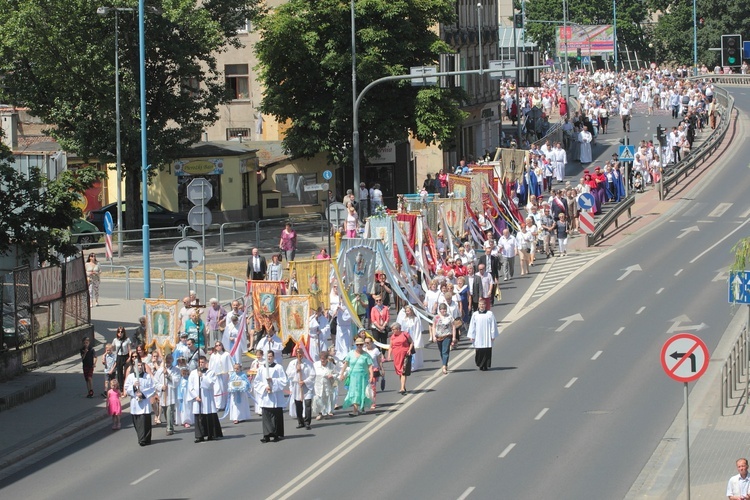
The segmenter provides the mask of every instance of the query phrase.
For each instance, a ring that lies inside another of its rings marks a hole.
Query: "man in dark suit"
[[[557,221],[560,213],[564,213],[567,215],[568,206],[567,201],[562,190],[557,190],[554,197],[551,202],[550,207],[553,218]]]
[[[484,249],[485,254],[479,257],[477,266],[484,266],[487,273],[491,275],[493,284],[491,297],[494,304],[494,300],[501,264],[500,258],[492,255],[493,246],[491,242],[485,242]]]
[[[246,273],[247,279],[257,280],[261,280],[265,279],[267,268],[265,257],[259,255],[258,248],[253,248],[252,253],[248,261],[247,269]]]

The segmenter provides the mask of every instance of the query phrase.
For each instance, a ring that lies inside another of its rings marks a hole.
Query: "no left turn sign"
[[[691,382],[696,380],[704,374],[707,369],[709,360],[709,353],[706,344],[699,338],[693,334],[685,333],[679,333],[667,340],[663,346],[661,352],[661,363],[665,373],[673,379],[679,382]]]

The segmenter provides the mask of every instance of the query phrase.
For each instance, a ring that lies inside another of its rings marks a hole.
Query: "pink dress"
[[[119,395],[117,391],[110,389],[107,394],[108,398],[108,415],[121,415],[121,403]]]

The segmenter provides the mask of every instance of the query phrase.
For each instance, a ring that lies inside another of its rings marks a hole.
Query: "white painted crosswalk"
[[[589,251],[573,254],[569,253],[566,257],[554,257],[554,261],[549,269],[545,272],[544,277],[535,290],[530,298],[529,302],[533,302],[543,297],[552,290],[569,276],[594,259],[602,255],[598,252]]]

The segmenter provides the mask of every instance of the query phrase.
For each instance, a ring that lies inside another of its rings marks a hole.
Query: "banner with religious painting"
[[[471,175],[471,187],[470,198],[472,206],[476,209],[481,207],[484,205],[482,192],[483,188],[483,180],[481,175]]]
[[[330,259],[302,259],[290,262],[290,273],[296,273],[298,288],[300,294],[309,296],[310,307],[312,311],[320,307],[328,310],[329,302],[331,263]]]
[[[472,175],[484,177],[488,182],[486,183],[482,180],[481,185],[482,200],[485,204],[488,200],[489,196],[488,186],[495,186],[495,170],[493,166],[489,165],[486,166],[480,166],[472,167]]]
[[[310,307],[309,298],[304,295],[294,295],[290,296],[278,296],[279,320],[279,336],[285,344],[291,338],[296,344],[309,334],[309,325]]]
[[[178,322],[179,300],[153,299],[144,299],[146,310],[146,333],[145,344],[149,347],[155,345],[161,349],[168,346],[173,350],[178,341],[178,331],[179,327]]]
[[[441,209],[442,213],[441,220],[444,220],[454,235],[460,237],[463,233],[465,205],[463,199],[454,199],[446,199],[442,200]]]
[[[374,293],[375,285],[375,272],[377,269],[376,252],[371,245],[361,244],[348,247],[339,261],[339,268],[346,281],[346,287],[340,286],[340,290],[346,289],[349,292],[355,291],[358,293],[365,291],[370,294]]]
[[[390,216],[373,216],[368,219],[369,231],[368,237],[380,240],[383,244],[386,250],[386,254],[390,256],[394,256],[393,237],[393,218]]]
[[[277,327],[279,323],[278,306],[278,298],[282,293],[284,283],[280,281],[276,281],[250,280],[253,300],[253,308],[256,330],[263,328]]]
[[[396,218],[396,223],[399,227],[406,240],[406,245],[407,243],[412,250],[415,247],[417,226],[417,215],[411,214],[405,214],[399,213]],[[407,254],[408,264],[413,265],[415,260],[411,254]]]
[[[426,206],[422,212],[424,218],[423,221],[428,227],[431,230],[435,232],[438,230],[438,225],[440,220],[440,216],[439,209],[444,199],[439,199],[429,202],[428,202]]]
[[[463,198],[471,200],[472,194],[472,187],[471,176],[448,175],[448,186],[449,192],[453,193],[453,198],[459,199],[463,199]]]

